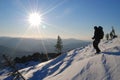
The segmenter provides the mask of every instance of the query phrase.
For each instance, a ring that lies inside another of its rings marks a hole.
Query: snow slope
[[[95,51],[93,48],[92,44],[91,44],[87,46],[82,48],[78,48],[71,51],[67,53],[62,54],[62,55],[55,59],[33,66],[20,70],[19,70],[22,74],[27,80],[120,80],[120,45],[120,38],[116,38],[116,39],[108,41],[101,41],[100,45],[99,45],[101,50],[102,50],[101,54],[95,55]],[[5,75],[8,73],[4,71],[4,73],[0,72],[0,80],[10,80],[11,78],[12,77]]]

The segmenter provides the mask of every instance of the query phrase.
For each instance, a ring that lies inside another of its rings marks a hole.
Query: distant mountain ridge
[[[24,38],[18,38],[4,37],[0,37],[0,53],[5,53],[10,54],[16,56],[20,56],[27,55],[31,54],[35,52],[43,52],[43,54],[46,50],[48,53],[55,52],[55,47],[54,47],[57,41],[57,39],[40,39]],[[72,49],[87,45],[87,44],[90,42],[81,40],[73,39],[62,39],[63,41],[64,49],[63,47],[63,52],[65,52]]]

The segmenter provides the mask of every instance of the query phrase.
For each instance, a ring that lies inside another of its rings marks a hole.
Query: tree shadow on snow
[[[54,73],[62,66],[63,67],[59,72],[54,75],[55,76],[61,73],[66,69],[68,68],[66,67],[69,67],[72,63],[74,59],[74,57],[77,55],[78,51],[77,53],[78,49],[76,49],[76,51],[75,49],[73,53],[70,57],[68,61],[67,59],[66,65],[64,65],[64,68],[62,64],[64,64],[65,61],[63,60],[67,57],[67,53],[63,54],[59,57],[54,60],[41,68],[41,69],[34,73],[33,74],[32,78],[28,79],[31,80],[43,80],[45,77],[50,75]]]
[[[66,67],[69,67],[72,63],[74,59],[74,57],[78,54],[77,50],[78,52],[78,49],[75,49],[73,53],[69,59],[66,64],[58,73],[53,76],[55,76],[61,73],[66,69],[68,68]]]
[[[50,75],[57,71],[62,64],[63,64],[64,60],[64,59],[67,55],[67,53],[63,54],[59,57],[49,63],[41,68],[41,69],[34,73],[33,72],[33,76],[28,80],[43,80],[45,77]]]
[[[104,54],[113,55],[120,56],[120,52],[101,52]]]

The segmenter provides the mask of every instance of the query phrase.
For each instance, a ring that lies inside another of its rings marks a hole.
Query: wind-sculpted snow
[[[100,54],[96,55],[95,54],[94,55],[95,51],[91,43],[90,45],[89,45],[85,47],[75,49],[70,51],[71,52],[64,53],[55,59],[30,67],[20,70],[19,70],[22,74],[28,80],[119,80],[120,78],[120,46],[120,42],[119,38],[115,38],[117,39],[106,41],[101,41],[100,45],[99,46],[102,51]],[[1,80],[5,80],[7,79],[9,80],[7,76],[4,76],[6,75],[2,73],[0,77]]]

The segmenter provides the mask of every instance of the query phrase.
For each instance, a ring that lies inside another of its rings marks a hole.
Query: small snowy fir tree
[[[116,35],[114,27],[112,27],[112,32],[111,30],[110,35],[111,39],[117,38],[117,35]]]
[[[107,32],[106,36],[106,40],[109,40],[109,34]]]
[[[55,46],[57,52],[59,53],[63,52],[62,51],[63,46],[61,37],[58,35],[57,42]]]

